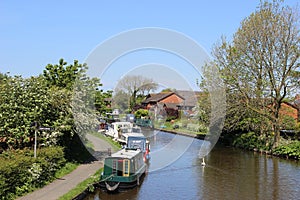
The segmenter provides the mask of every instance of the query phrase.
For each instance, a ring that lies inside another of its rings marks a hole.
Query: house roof
[[[185,90],[177,90],[176,93],[181,96],[185,99],[184,105],[187,106],[196,106],[198,104],[198,100],[201,93],[199,91]]]
[[[181,96],[174,92],[160,92],[162,93],[150,94],[149,94],[147,98],[143,101],[143,103],[158,102],[174,94],[175,94],[180,98],[184,100],[185,100],[184,97]]]
[[[168,108],[177,109],[178,107],[179,106],[183,106],[181,104],[171,103],[158,103],[158,106],[162,108],[162,107],[166,106]]]

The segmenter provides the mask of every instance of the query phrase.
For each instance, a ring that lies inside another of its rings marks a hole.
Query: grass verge
[[[95,188],[94,188],[93,184],[99,181],[100,179],[100,175],[103,170],[103,168],[102,168],[98,170],[94,175],[80,183],[73,189],[66,194],[60,197],[59,200],[69,200],[74,198],[82,193],[83,193],[87,188],[89,192],[93,192]]]
[[[117,151],[121,149],[122,147],[118,142],[113,140],[109,137],[107,137],[102,134],[98,132],[93,132],[89,133],[109,143],[112,147],[114,151]]]
[[[66,175],[70,173],[74,170],[80,165],[77,163],[67,162],[69,163],[66,163],[64,167],[63,167],[55,173],[55,177],[58,179],[59,178],[61,178]]]

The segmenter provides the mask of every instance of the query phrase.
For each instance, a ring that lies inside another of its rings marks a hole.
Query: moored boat
[[[107,136],[109,136],[113,138],[114,140],[118,140],[118,138],[120,138],[122,133],[121,133],[120,129],[125,128],[132,128],[133,126],[134,125],[130,122],[114,122],[110,124],[104,134]]]
[[[146,119],[142,118],[139,118],[135,120],[136,125],[141,126],[139,127],[154,129],[154,125],[151,119],[145,118]]]
[[[135,126],[131,128],[122,128],[121,130],[122,134],[118,141],[119,142],[127,148],[132,149],[139,149],[142,151],[144,155],[143,156],[145,162],[148,162],[150,159],[150,143],[147,139],[143,134],[141,129],[139,126]]]
[[[133,149],[125,148],[113,154],[109,157],[105,158],[104,163],[104,169],[101,175],[100,182],[100,187],[104,188],[112,192],[121,189],[125,189],[132,188],[138,185],[140,185],[141,181],[141,177],[145,174],[147,166],[143,160],[143,152],[139,149]]]

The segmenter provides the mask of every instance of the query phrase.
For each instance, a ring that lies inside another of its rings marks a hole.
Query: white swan
[[[203,156],[201,164],[203,166],[207,165],[206,164]]]

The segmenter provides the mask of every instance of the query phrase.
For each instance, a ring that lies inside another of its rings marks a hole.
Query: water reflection
[[[300,166],[299,162],[284,160],[254,153],[221,146],[215,146],[212,152],[206,158],[206,167],[201,166],[202,161],[199,157],[199,150],[204,141],[190,139],[192,141],[191,145],[180,158],[173,163],[159,170],[152,171],[145,177],[141,186],[127,191],[116,194],[108,194],[104,191],[98,189],[95,194],[91,195],[86,198],[90,200],[97,199],[105,200],[106,199],[190,199],[267,199],[299,199],[300,193],[299,184],[300,186]],[[168,133],[161,132],[157,134],[149,133],[152,134],[151,141],[152,153],[166,146],[175,136]],[[155,159],[152,159],[149,169],[155,165]],[[168,159],[167,153],[159,159]]]
[[[209,186],[204,188],[199,195],[203,195],[203,199],[295,199],[299,198],[300,192],[298,185],[300,184],[300,178],[299,163],[291,161],[280,160],[280,159],[258,154],[254,154],[250,152],[245,152],[231,148],[217,147],[208,157],[208,161],[209,165],[205,167],[204,178],[204,185]]]

